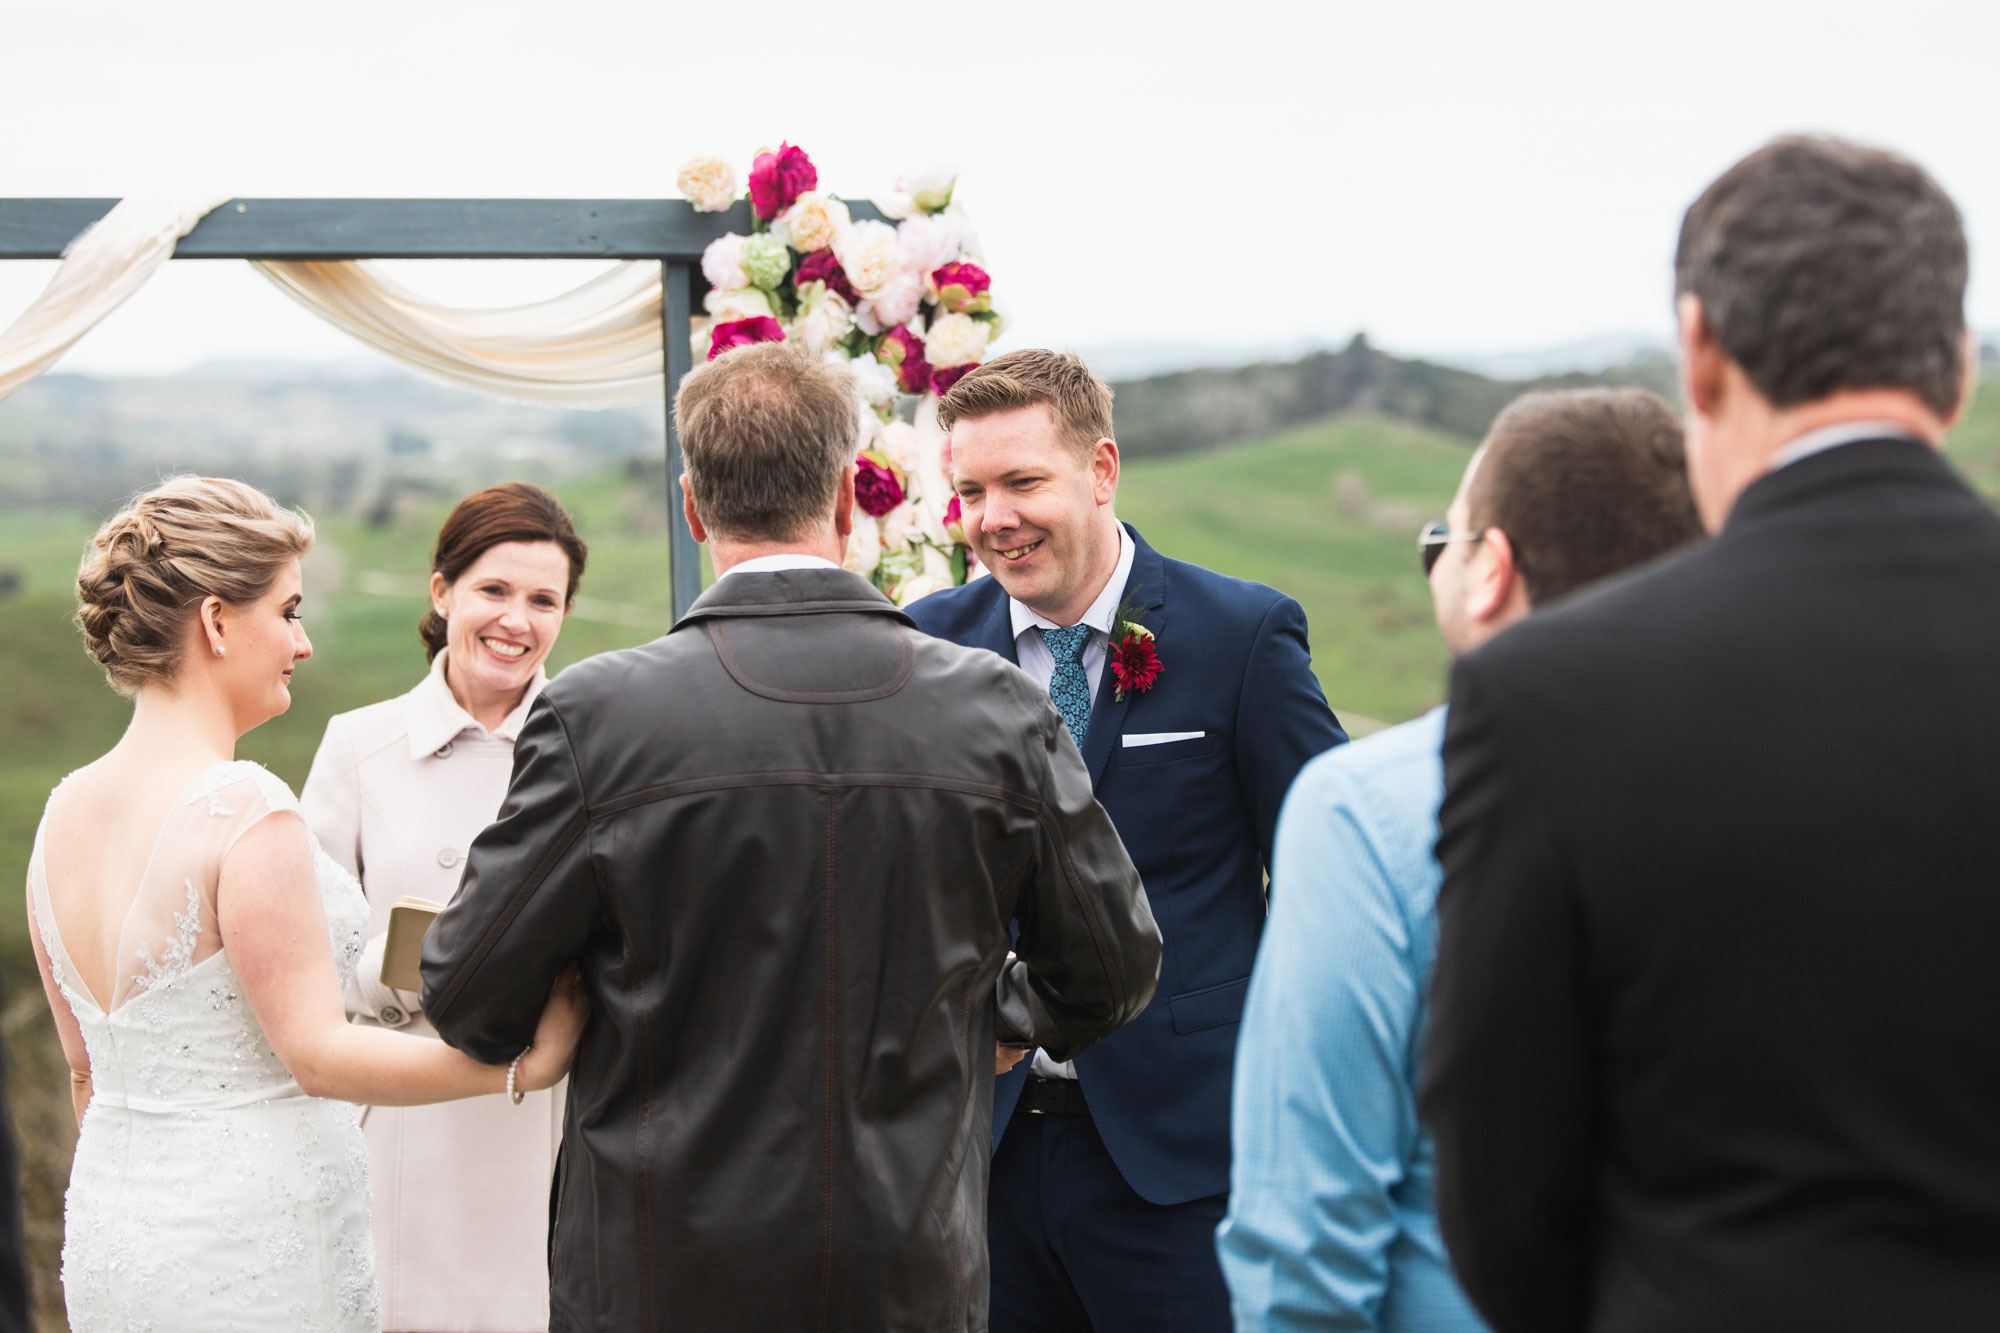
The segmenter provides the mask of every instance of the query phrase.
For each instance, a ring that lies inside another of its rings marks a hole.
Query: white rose
[[[927,215],[920,214],[903,220],[897,228],[898,239],[905,255],[906,264],[921,277],[929,275],[939,267],[959,257],[959,239],[955,228]]]
[[[915,525],[915,517],[910,503],[906,502],[898,505],[880,519],[880,539],[883,549],[891,551],[899,550],[908,544]]]
[[[741,262],[743,246],[746,238],[740,234],[728,233],[708,245],[703,253],[702,272],[713,290],[731,291],[749,286],[751,281]]]
[[[895,230],[886,223],[870,220],[855,223],[846,229],[833,243],[835,254],[857,292],[872,293],[893,278],[904,265]]]
[[[849,210],[842,201],[814,190],[801,195],[781,217],[787,232],[790,247],[802,254],[827,248],[850,224]]]
[[[715,212],[727,210],[734,201],[737,185],[734,169],[721,158],[704,156],[692,158],[682,165],[677,176],[677,187],[698,212]]]
[[[906,267],[875,291],[864,298],[857,312],[857,324],[872,337],[914,319],[927,292],[921,272]]]
[[[884,408],[894,403],[899,388],[896,370],[865,354],[848,363],[849,372],[863,401],[872,408]]]
[[[766,292],[754,287],[745,287],[734,290],[711,290],[704,299],[705,308],[717,323],[761,316],[776,317]]]
[[[934,578],[943,586],[952,586],[953,580],[949,557],[941,550],[932,546],[924,546],[923,551],[923,570],[920,577]]]
[[[857,511],[842,567],[865,577],[872,575],[880,562],[882,546],[877,520]]]
[[[908,193],[897,192],[886,195],[876,196],[871,201],[879,212],[886,218],[897,221],[907,218],[915,211],[914,201]]]
[[[922,574],[903,581],[897,588],[894,599],[898,607],[906,607],[925,596],[951,586],[950,576],[941,578],[928,574]]]
[[[985,323],[963,314],[942,314],[934,320],[925,336],[926,358],[933,367],[940,369],[981,362],[985,356],[989,340],[989,330]]]
[[[706,318],[695,317],[690,320],[690,343],[695,359],[700,361],[706,358],[712,344],[711,333],[712,321]]]
[[[935,213],[946,208],[950,201],[956,182],[957,168],[945,165],[934,165],[916,173],[899,179],[896,186],[898,192],[909,196],[914,207],[926,213]]]

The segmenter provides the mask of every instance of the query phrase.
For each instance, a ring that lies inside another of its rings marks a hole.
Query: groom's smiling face
[[[1074,624],[1089,607],[1117,561],[1118,541],[1111,509],[1118,473],[1117,446],[1106,438],[1083,450],[1064,439],[1047,404],[1036,404],[955,423],[951,436],[953,481],[960,498],[967,538],[979,560],[1013,597],[1059,624]]]

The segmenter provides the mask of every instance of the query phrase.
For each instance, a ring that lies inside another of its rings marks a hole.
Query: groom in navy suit
[[[992,649],[1047,684],[1142,879],[1166,945],[1156,997],[1140,1017],[1070,1063],[1054,1063],[1045,1052],[1000,1052],[999,1064],[1020,1063],[997,1081],[989,1216],[993,1333],[1228,1330],[1229,1305],[1213,1242],[1229,1184],[1229,1106],[1237,1025],[1266,913],[1265,874],[1282,799],[1306,761],[1346,739],[1311,670],[1303,611],[1282,593],[1164,557],[1113,515],[1120,456],[1111,435],[1111,392],[1077,357],[1036,349],[1005,354],[960,378],[940,404],[967,540],[992,577],[928,596],[908,608],[920,629],[961,644]]]

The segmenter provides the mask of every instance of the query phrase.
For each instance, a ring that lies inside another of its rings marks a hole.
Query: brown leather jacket
[[[510,1061],[530,1039],[555,976],[579,962],[594,1008],[572,1072],[551,1235],[551,1329],[619,1333],[647,1330],[984,1330],[987,1305],[986,1186],[995,1039],[1071,1057],[1140,1013],[1155,988],[1162,944],[1139,879],[1046,692],[999,656],[929,638],[859,576],[820,569],[727,575],[663,639],[573,665],[548,686],[518,739],[513,783],[498,820],[474,843],[458,893],[424,945],[424,1007],[445,1040],[486,1062]]]

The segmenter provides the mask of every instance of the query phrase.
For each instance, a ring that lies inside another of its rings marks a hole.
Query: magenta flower
[[[905,491],[890,469],[864,457],[857,460],[856,491],[856,502],[869,516],[879,518],[889,513],[905,500]]]
[[[934,369],[931,374],[932,390],[942,397],[964,375],[977,368],[978,363],[969,363],[945,368]]]
[[[839,295],[851,305],[859,305],[859,296],[831,247],[808,253],[801,259],[794,277],[795,286],[801,288],[815,281],[824,282],[829,290]]]
[[[961,261],[943,264],[931,274],[931,280],[938,294],[939,303],[952,313],[982,313],[991,310],[990,277],[979,265]]]
[[[953,492],[942,516],[942,524],[948,537],[953,541],[960,544],[968,544],[964,526],[961,501],[957,494]]]
[[[897,325],[882,336],[876,350],[877,360],[897,370],[899,388],[904,392],[919,394],[932,387],[934,374],[927,360],[923,341],[904,325]]]
[[[733,348],[765,342],[782,342],[785,338],[783,326],[775,319],[767,315],[717,323],[711,331],[711,345],[706,359],[712,360],[722,353]]]
[[[778,151],[757,154],[747,182],[756,217],[767,221],[786,209],[803,193],[816,187],[818,182],[817,170],[802,149],[782,142]]]

